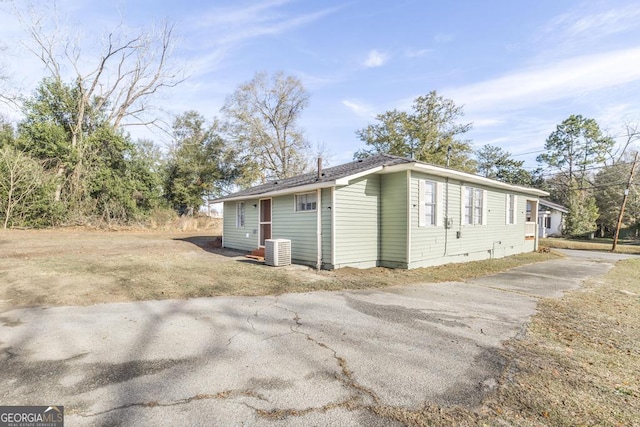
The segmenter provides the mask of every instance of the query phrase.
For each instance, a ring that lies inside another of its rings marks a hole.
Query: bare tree
[[[618,164],[624,158],[627,151],[635,142],[640,141],[640,122],[633,123],[625,123],[625,130],[624,141],[621,145],[616,151],[611,154],[611,159],[613,164]]]
[[[250,82],[243,84],[227,99],[222,111],[228,119],[228,129],[233,139],[245,154],[248,160],[254,163],[254,167],[246,169],[245,178],[246,184],[251,181],[290,177],[303,172],[307,165],[307,157],[310,146],[302,130],[296,125],[300,115],[309,102],[309,95],[298,78],[279,72],[271,76],[264,72],[259,72]]]
[[[20,13],[16,13],[30,35],[31,43],[25,43],[25,47],[39,58],[55,82],[74,81],[75,98],[71,104],[74,111],[67,112],[74,120],[68,127],[71,147],[77,151],[80,161],[77,167],[81,167],[84,153],[83,140],[86,131],[88,111],[100,112],[107,121],[116,128],[131,125],[154,125],[158,118],[148,118],[149,100],[162,89],[174,87],[184,80],[182,72],[173,68],[169,60],[173,47],[173,27],[167,22],[156,31],[141,31],[131,35],[122,24],[110,32],[98,46],[99,52],[83,52],[79,41],[66,34],[58,23],[58,15],[54,5],[53,12],[26,19]],[[68,172],[61,168],[58,172],[59,177]],[[60,191],[56,191],[56,200],[60,199]]]
[[[77,114],[74,135],[80,135],[87,108],[93,102],[92,109],[105,112],[108,121],[116,127],[135,124],[153,124],[156,120],[144,120],[143,113],[147,110],[149,98],[163,88],[174,87],[184,80],[180,71],[172,70],[168,61],[173,47],[173,27],[165,22],[158,32],[141,32],[130,36],[121,25],[107,35],[93,66],[86,66],[92,60],[83,55],[78,43],[73,41],[69,37],[57,38],[63,33],[56,28],[51,34],[45,29],[42,17],[26,25],[33,43],[25,46],[41,60],[53,78],[59,81],[65,81],[64,69],[72,68],[72,78],[81,94],[77,104]],[[130,122],[123,124],[124,119],[134,119]]]
[[[23,153],[9,146],[6,146],[0,149],[0,211],[3,215],[3,228],[7,228],[16,210],[20,209],[32,194],[34,194],[42,184],[45,178],[45,174],[44,170],[40,164]]]
[[[0,102],[2,102],[10,105],[14,103],[14,98],[8,94],[8,91],[6,90],[5,83],[7,79],[6,70],[5,72],[4,64],[0,61]],[[7,46],[0,42],[0,58],[4,57],[2,53],[7,50]]]

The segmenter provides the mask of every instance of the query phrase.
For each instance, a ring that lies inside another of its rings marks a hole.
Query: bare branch
[[[620,162],[623,158],[628,148],[636,141],[640,140],[640,121],[635,123],[628,123],[625,125],[626,137],[625,141],[622,146],[615,152],[614,156],[617,156],[617,158],[614,162],[615,165]]]

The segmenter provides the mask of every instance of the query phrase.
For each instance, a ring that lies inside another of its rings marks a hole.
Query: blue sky
[[[548,135],[571,113],[594,118],[614,136],[623,135],[624,123],[640,121],[640,4],[636,1],[474,1],[377,1],[373,0],[329,1],[280,0],[264,1],[94,1],[60,0],[57,5],[67,25],[82,39],[93,42],[122,20],[130,28],[158,26],[165,18],[174,23],[177,43],[173,56],[176,64],[185,68],[190,78],[155,100],[165,114],[171,115],[195,108],[209,118],[218,115],[226,97],[240,84],[250,80],[257,71],[283,72],[299,77],[312,96],[309,107],[304,111],[300,123],[312,145],[325,144],[332,165],[350,160],[354,152],[364,144],[355,137],[355,131],[373,122],[375,114],[391,109],[408,109],[413,99],[432,90],[464,107],[464,122],[473,122],[473,130],[467,134],[476,148],[488,143],[501,146],[532,167]],[[5,2],[0,8],[0,38],[9,48],[0,58],[7,74],[20,76],[14,83],[28,91],[44,74],[42,67],[19,43],[25,36]],[[132,127],[133,136],[148,132]],[[16,115],[2,106],[5,115]]]

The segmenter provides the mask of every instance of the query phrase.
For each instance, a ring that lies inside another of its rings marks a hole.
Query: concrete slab
[[[498,353],[502,342],[519,334],[534,311],[539,297],[558,296],[568,289],[576,289],[584,279],[605,273],[619,257],[566,253],[568,258],[527,266],[463,283],[426,284],[375,290],[307,293],[255,298],[235,297],[96,305],[91,307],[64,307],[11,310],[0,315],[0,400],[5,404],[64,404],[70,425],[306,425],[393,425],[367,409],[380,404],[419,409],[426,401],[442,405],[458,404],[473,405],[494,388],[504,362]]]

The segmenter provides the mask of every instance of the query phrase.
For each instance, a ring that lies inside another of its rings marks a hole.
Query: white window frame
[[[418,207],[419,227],[424,227],[443,226],[443,216],[442,212],[443,202],[443,198],[442,183],[428,180],[419,180],[419,188]]]
[[[462,186],[461,195],[461,224],[464,226],[468,226],[487,225],[487,205],[488,191],[475,187]]]
[[[294,212],[317,212],[317,206],[318,202],[317,197],[317,192],[308,192],[304,193],[294,194]],[[307,197],[312,196],[314,200],[310,202],[305,200],[304,204],[299,204],[299,198],[303,196]],[[314,207],[308,207],[308,205],[312,205]],[[304,207],[301,210],[300,207]]]
[[[517,206],[518,204],[517,195],[513,194],[506,194],[506,216],[505,221],[507,225],[513,225],[517,224]]]
[[[245,206],[245,202],[237,202],[236,205],[236,228],[244,228],[245,226],[245,217],[246,213]]]

